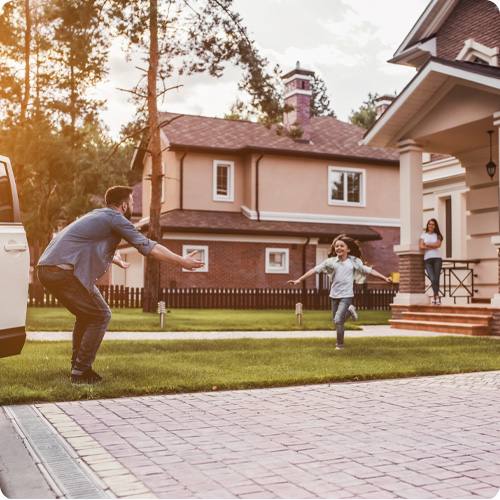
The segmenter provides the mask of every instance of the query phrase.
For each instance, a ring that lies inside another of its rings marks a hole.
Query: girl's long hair
[[[335,256],[335,244],[338,240],[342,241],[349,247],[350,251],[349,255],[362,259],[362,253],[358,242],[353,239],[345,234],[339,234],[333,241],[329,250],[328,257]]]
[[[439,240],[442,241],[443,241],[443,237],[441,231],[440,232],[438,221],[434,218],[432,218],[428,220],[426,224],[425,230],[426,234],[428,231],[429,233],[428,228],[430,222],[434,222],[435,226],[435,230],[434,231],[437,235]]]

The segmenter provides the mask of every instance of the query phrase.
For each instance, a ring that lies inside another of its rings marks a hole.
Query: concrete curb
[[[335,330],[314,330],[312,331],[222,331],[198,332],[107,332],[103,340],[209,340],[232,339],[268,339],[301,338],[335,338]],[[346,338],[368,337],[372,336],[383,337],[424,337],[447,336],[468,336],[459,334],[450,334],[439,332],[404,330],[396,330],[387,325],[365,325],[362,330],[346,330],[345,334]],[[27,339],[31,341],[67,341],[72,339],[72,332],[27,332]],[[500,337],[487,337],[499,339]]]
[[[56,498],[56,495],[49,485],[42,471],[28,451],[25,444],[11,421],[6,415],[4,409],[0,407],[0,441],[2,444],[2,452],[0,455],[0,488],[2,493],[9,498]]]

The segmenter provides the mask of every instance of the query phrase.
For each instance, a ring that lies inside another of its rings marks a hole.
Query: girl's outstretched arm
[[[295,280],[291,280],[287,281],[287,284],[291,284],[296,285],[300,284],[300,283],[309,277],[315,274],[315,268],[312,268],[303,275],[302,276]]]
[[[392,279],[383,275],[374,269],[372,268],[371,272],[370,274],[388,283],[392,283]]]

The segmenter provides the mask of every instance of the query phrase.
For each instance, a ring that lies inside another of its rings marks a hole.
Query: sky
[[[301,67],[317,72],[326,82],[331,103],[338,118],[347,121],[349,114],[360,106],[370,91],[381,94],[399,92],[415,74],[415,69],[385,62],[390,58],[427,5],[427,0],[310,0],[306,3],[302,0],[234,0],[234,6],[243,18],[251,36],[255,41],[260,51],[272,64],[279,63],[284,71],[292,69],[299,60]],[[238,68],[229,67],[224,76],[218,79],[205,75],[171,80],[170,85],[183,84],[182,88],[169,92],[160,107],[164,111],[223,117],[237,97],[243,97],[237,88],[241,73]],[[133,62],[127,62],[122,44],[116,41],[111,49],[109,78],[95,89],[95,95],[105,99],[107,105],[101,116],[113,135],[117,136],[121,126],[133,119],[134,109],[128,94],[116,88],[132,88],[140,75]]]

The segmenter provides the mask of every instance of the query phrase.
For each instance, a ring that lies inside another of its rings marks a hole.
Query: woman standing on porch
[[[438,223],[434,217],[428,220],[425,231],[421,235],[419,243],[420,249],[424,251],[424,260],[425,270],[431,282],[433,293],[433,297],[432,304],[439,305],[441,304],[441,299],[439,295],[439,284],[442,265],[442,260],[441,253],[439,249],[442,245],[443,237],[440,231]]]
[[[327,259],[308,271],[302,276],[295,280],[289,280],[288,284],[298,285],[313,274],[327,272],[332,276],[330,295],[332,302],[332,318],[336,327],[336,350],[344,349],[344,324],[349,313],[357,321],[357,313],[353,304],[354,294],[353,282],[360,283],[365,282],[365,276],[369,274],[392,284],[391,278],[386,277],[371,267],[365,265],[361,259],[361,251],[356,241],[345,234],[341,234],[333,240]]]

